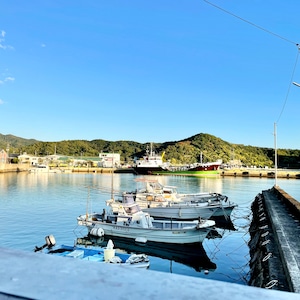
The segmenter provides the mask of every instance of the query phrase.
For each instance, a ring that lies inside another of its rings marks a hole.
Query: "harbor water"
[[[105,201],[118,194],[125,191],[129,192],[135,190],[137,186],[135,179],[141,177],[130,174],[99,174],[95,173],[81,174],[53,173],[33,174],[23,173],[0,173],[0,243],[2,247],[33,251],[35,247],[44,244],[46,236],[51,234],[55,237],[57,244],[68,244],[93,242],[106,243],[102,239],[90,241],[86,239],[87,230],[77,225],[76,217],[86,212],[101,211],[107,206]],[[158,271],[211,279],[246,285],[249,278],[249,227],[252,218],[251,211],[251,205],[256,195],[262,191],[270,189],[275,183],[273,178],[229,177],[215,177],[211,178],[197,177],[167,176],[150,176],[151,179],[156,179],[164,185],[176,186],[179,193],[217,192],[227,196],[230,201],[239,205],[233,210],[230,220],[217,226],[201,245],[179,247],[174,245],[137,245],[120,240],[114,241],[115,246],[121,250],[129,252],[144,252],[149,255],[151,264],[149,269]],[[277,179],[277,185],[299,201],[300,197],[299,180],[295,179]]]

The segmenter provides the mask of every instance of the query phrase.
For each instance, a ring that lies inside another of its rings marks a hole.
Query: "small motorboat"
[[[143,254],[130,254],[126,253],[116,252],[112,240],[109,240],[105,248],[98,247],[94,247],[72,246],[67,245],[55,246],[56,242],[53,234],[45,237],[46,242],[47,243],[40,247],[36,246],[34,252],[40,252],[51,255],[63,257],[71,259],[77,259],[87,261],[91,261],[101,263],[117,264],[123,266],[127,266],[141,268],[149,268],[150,264],[150,261],[147,255]]]

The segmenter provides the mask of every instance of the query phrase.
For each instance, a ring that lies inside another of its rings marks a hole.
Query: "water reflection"
[[[236,229],[232,221],[231,216],[215,216],[210,218],[216,222],[216,227],[222,229],[226,229],[231,231],[235,231]]]
[[[208,271],[214,271],[216,268],[216,264],[211,261],[207,255],[206,252],[201,243],[185,244],[182,245],[178,244],[165,244],[152,242],[148,242],[145,244],[135,242],[131,240],[108,236],[97,238],[90,236],[86,236],[81,238],[77,238],[77,244],[87,246],[98,246],[105,247],[109,239],[112,239],[116,249],[118,249],[129,253],[146,254],[150,256],[157,257],[169,260],[171,264],[172,261],[176,262],[192,267],[195,271],[200,272],[203,270]]]

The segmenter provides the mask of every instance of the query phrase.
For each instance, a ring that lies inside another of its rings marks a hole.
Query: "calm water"
[[[76,217],[87,211],[101,211],[105,206],[105,201],[111,197],[112,176],[108,174],[34,174],[21,173],[17,174],[0,174],[0,243],[1,247],[15,248],[32,252],[36,245],[41,246],[46,235],[53,234],[58,244],[73,244],[85,236],[87,232],[85,228],[77,226]],[[272,187],[275,179],[261,178],[227,177],[223,178],[205,178],[162,176],[156,177],[162,184],[177,186],[180,193],[209,191],[221,193],[228,196],[230,201],[237,203],[238,207],[234,209],[231,218],[233,228],[220,227],[216,229],[214,238],[205,239],[201,247],[190,248],[186,247],[167,249],[158,247],[136,248],[136,251],[148,251],[151,259],[150,269],[165,272],[169,272],[242,284],[246,284],[248,277],[249,250],[247,244],[249,240],[248,230],[251,220],[251,204],[257,194]],[[138,177],[131,174],[114,174],[113,183],[115,194],[119,191],[133,191],[136,187],[134,179]],[[296,199],[300,200],[299,180],[291,179],[278,179],[278,185]],[[135,250],[132,245],[124,244],[119,241],[114,244],[129,251]]]

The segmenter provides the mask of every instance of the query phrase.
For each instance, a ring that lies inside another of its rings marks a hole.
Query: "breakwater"
[[[284,291],[295,292],[300,293],[300,203],[284,191],[277,186],[272,188],[257,195],[252,205],[253,218],[250,227],[250,239],[249,243],[250,253],[250,276],[249,285],[259,287]]]
[[[275,174],[275,169],[255,169],[235,168],[237,169],[220,170],[220,176],[244,177],[250,177],[269,178],[275,178],[276,172]],[[277,178],[296,179],[300,179],[300,171],[298,170],[278,169],[277,172]]]
[[[263,169],[247,168],[249,169],[241,168],[237,168],[235,169],[221,169],[219,174],[215,174],[212,176],[231,177],[244,177],[275,178],[275,169]],[[50,167],[50,171],[58,171],[68,173],[100,173],[98,174],[107,173],[134,173],[131,168],[113,168],[91,167]],[[17,172],[27,172],[32,166],[25,164],[0,164],[0,173]],[[277,169],[277,178],[294,179],[300,179],[300,170]],[[204,173],[201,177],[205,177]]]
[[[55,173],[55,172],[70,173],[110,173],[115,169],[109,168],[89,167],[51,167],[50,166],[49,171]],[[33,166],[26,164],[0,164],[0,173],[11,173],[26,172],[30,171],[28,170],[34,167]]]

